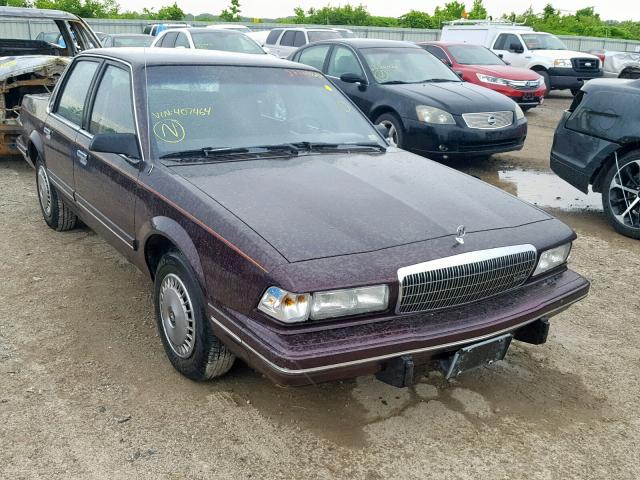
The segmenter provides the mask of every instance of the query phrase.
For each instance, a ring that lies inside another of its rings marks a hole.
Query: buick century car
[[[552,216],[472,177],[386,144],[384,136],[327,78],[313,68],[268,56],[206,51],[182,52],[172,49],[117,49],[92,50],[77,56],[52,94],[25,97],[23,143],[26,160],[35,167],[38,197],[45,222],[56,231],[74,228],[78,218],[95,230],[154,281],[157,324],[167,356],[177,371],[195,380],[211,379],[228,372],[237,356],[280,384],[298,385],[370,374],[397,386],[411,384],[415,366],[438,360],[448,376],[502,359],[512,339],[538,344],[546,340],[550,317],[587,295],[589,282],[566,267],[574,232]]]

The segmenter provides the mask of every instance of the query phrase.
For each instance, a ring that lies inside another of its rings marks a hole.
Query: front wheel
[[[39,156],[36,160],[36,183],[39,203],[43,217],[48,226],[57,231],[65,231],[73,229],[76,225],[77,221],[77,216],[64,201],[50,182],[48,172],[46,166]]]
[[[608,219],[616,231],[626,236],[636,239],[640,239],[640,151],[628,153],[615,161],[610,167],[605,178],[602,196],[603,208]]]
[[[189,264],[181,253],[172,251],[165,254],[160,261],[155,276],[155,309],[157,325],[167,357],[178,372],[193,380],[200,381],[209,380],[222,375],[230,370],[236,358],[214,334],[206,314],[203,294]]]
[[[402,124],[398,117],[392,113],[386,113],[379,116],[374,123],[386,127],[388,131],[388,136],[387,140],[393,147],[403,148],[404,142],[404,132]]]

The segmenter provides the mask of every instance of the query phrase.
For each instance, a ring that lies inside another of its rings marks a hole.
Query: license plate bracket
[[[513,335],[510,333],[479,342],[462,348],[445,360],[441,360],[441,367],[447,379],[456,377],[462,373],[483,366],[490,365],[504,358],[510,345]]]

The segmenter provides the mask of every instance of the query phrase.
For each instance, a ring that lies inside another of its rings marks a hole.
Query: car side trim
[[[210,316],[211,321],[222,330],[237,343],[255,355],[271,369],[285,375],[302,375],[355,366],[368,363],[382,361],[406,355],[413,355],[478,342],[496,336],[516,330],[539,319],[539,317],[487,334],[459,341],[436,345],[415,349],[339,363],[300,369],[291,369],[277,365],[244,341],[221,322],[213,316]],[[585,294],[543,314],[541,317],[548,316],[565,309],[571,305],[585,298],[588,294]],[[209,307],[219,313],[224,315],[221,311],[209,303]]]

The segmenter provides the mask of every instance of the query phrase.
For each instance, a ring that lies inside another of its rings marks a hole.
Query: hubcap
[[[387,139],[392,146],[397,147],[398,145],[398,133],[393,123],[387,120],[383,120],[380,124],[388,129],[388,137]]]
[[[159,306],[163,330],[166,338],[174,353],[180,357],[185,358],[189,357],[193,350],[195,343],[195,329],[194,314],[191,300],[188,292],[184,284],[178,276],[174,274],[168,274],[162,281],[159,298]]]
[[[51,215],[52,202],[51,199],[51,189],[46,169],[43,165],[40,165],[38,169],[38,193],[39,201],[44,212],[47,217]]]
[[[609,202],[614,216],[619,223],[629,228],[640,229],[640,159],[629,163],[618,169],[611,182],[609,189]]]

